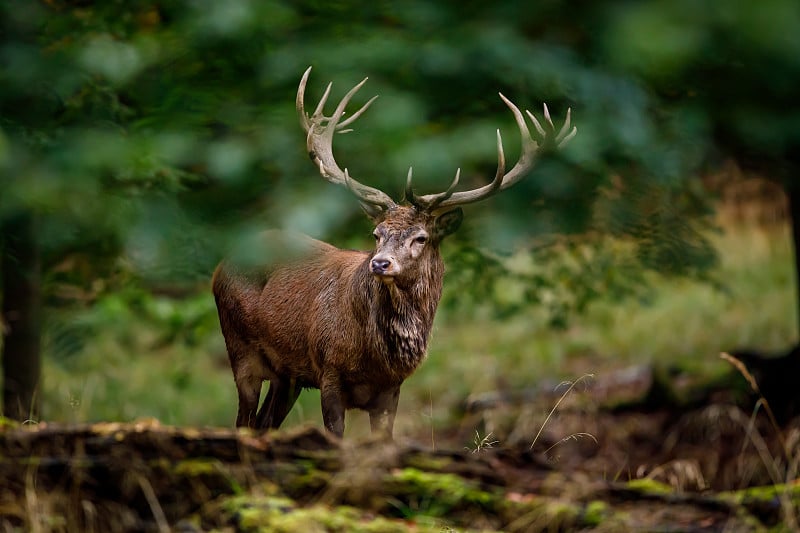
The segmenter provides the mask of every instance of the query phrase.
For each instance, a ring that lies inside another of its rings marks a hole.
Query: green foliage
[[[785,310],[791,309],[792,254],[787,233],[738,232],[715,237],[712,244],[722,252],[720,276],[729,286],[725,293],[700,282],[647,279],[648,293],[620,305],[612,300],[595,300],[582,315],[573,317],[566,329],[554,331],[547,323],[553,316],[541,304],[531,304],[501,318],[482,299],[462,306],[443,307],[437,316],[427,361],[403,386],[396,428],[397,435],[415,435],[434,446],[454,421],[468,395],[497,390],[530,389],[545,378],[572,379],[586,371],[602,375],[614,368],[647,363],[679,368],[697,377],[729,372],[729,366],[718,358],[719,351],[756,345],[765,349],[784,349],[787,338],[793,338],[796,317]],[[134,289],[101,296],[95,304],[80,308],[64,308],[50,314],[46,328],[42,405],[44,420],[81,422],[110,420],[129,421],[145,417],[157,418],[166,424],[230,426],[236,414],[236,392],[216,317],[213,298],[206,290],[194,297],[176,298]],[[304,390],[285,424],[289,427],[307,422],[321,427],[319,392]],[[348,439],[369,435],[367,414],[352,410],[348,415]],[[458,283],[448,277],[445,286],[445,301],[458,302]],[[546,415],[544,411],[532,419],[531,438]]]
[[[448,286],[443,303],[444,308],[458,309],[467,314],[489,308],[496,318],[508,318],[533,306],[539,307],[546,314],[548,323],[555,328],[565,328],[576,315],[587,311],[589,305],[598,300],[618,302],[625,298],[636,296],[644,298],[651,292],[632,245],[606,238],[594,237],[565,237],[546,239],[529,248],[521,248],[512,254],[498,254],[486,249],[470,246],[459,249],[448,255]]]
[[[335,80],[334,97],[366,73],[372,78],[362,98],[375,91],[384,97],[361,121],[359,132],[336,142],[352,173],[397,195],[407,165],[416,165],[419,190],[441,189],[456,167],[462,167],[465,187],[480,184],[495,165],[493,129],[504,129],[510,158],[516,151],[510,115],[493,95],[499,89],[525,107],[546,99],[557,117],[571,104],[581,133],[567,150],[542,162],[536,173],[511,192],[472,210],[472,241],[494,254],[544,234],[595,231],[631,236],[641,267],[681,275],[698,275],[714,265],[712,249],[698,236],[693,216],[702,214],[703,197],[682,202],[686,183],[709,153],[716,116],[698,98],[661,98],[662,86],[685,74],[691,87],[700,82],[693,70],[722,39],[710,39],[714,32],[741,32],[759,53],[792,66],[794,38],[760,38],[747,24],[793,23],[794,10],[779,0],[753,18],[744,3],[719,20],[698,7],[653,1],[633,7],[613,1],[562,13],[555,5],[533,6],[512,1],[494,5],[409,2],[370,5],[238,1],[207,9],[188,2],[140,2],[109,5],[11,2],[4,7],[6,34],[0,115],[3,196],[0,202],[0,218],[25,208],[43,217],[43,241],[53,264],[83,248],[109,251],[94,257],[98,276],[108,276],[109,256],[121,254],[127,260],[114,269],[130,269],[148,280],[194,280],[205,277],[231,241],[259,226],[284,225],[322,237],[345,233],[358,214],[353,200],[321,183],[306,160],[292,106],[293,90],[306,65],[316,65],[309,89],[310,99],[319,95],[325,79]],[[602,217],[593,212],[597,186],[611,184],[620,179]],[[739,50],[738,42],[716,56]]]
[[[795,101],[800,74],[800,8],[794,0],[743,1],[549,2],[404,2],[232,1],[211,4],[185,1],[81,2],[9,0],[0,6],[0,224],[23,211],[36,215],[44,260],[51,347],[61,366],[88,348],[87,338],[111,331],[144,350],[157,351],[167,342],[193,348],[214,327],[209,300],[194,299],[174,305],[139,290],[190,293],[204,289],[217,260],[265,227],[286,227],[352,247],[369,247],[369,227],[348,192],[324,183],[308,161],[294,109],[294,93],[303,69],[314,66],[307,93],[310,107],[332,79],[334,100],[367,74],[370,79],[353,106],[378,93],[382,97],[356,125],[356,132],[336,139],[337,158],[359,179],[399,198],[408,165],[414,165],[418,192],[443,190],[459,166],[464,189],[485,183],[496,167],[495,130],[501,129],[509,162],[519,153],[515,124],[496,91],[538,114],[545,100],[558,121],[570,106],[580,133],[565,150],[544,155],[533,173],[513,189],[467,209],[465,227],[444,245],[449,261],[445,313],[505,318],[536,305],[547,311],[544,321],[563,328],[598,301],[652,297],[650,272],[715,282],[713,269],[719,266],[710,238],[709,196],[696,177],[728,157],[753,165],[792,188],[798,168],[800,118]],[[130,323],[151,324],[156,333],[122,332]],[[186,386],[190,372],[174,375],[176,387]],[[76,311],[95,302],[97,308],[88,314]]]

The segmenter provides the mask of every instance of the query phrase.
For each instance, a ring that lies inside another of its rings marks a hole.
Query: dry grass
[[[557,388],[562,388],[562,386],[566,386],[565,390],[558,399],[542,423],[538,431],[531,442],[530,449],[533,449],[548,422],[561,404],[579,383],[591,380],[594,376],[591,374],[586,374],[573,381],[562,382]],[[557,445],[571,439],[578,440],[577,435],[588,436],[597,443],[597,439],[589,433],[581,432],[565,437],[557,443],[547,449],[545,455]]]
[[[783,524],[791,531],[800,530],[800,523],[798,523],[797,510],[794,505],[787,484],[795,480],[800,472],[800,448],[795,449],[785,437],[769,403],[762,393],[755,378],[743,362],[727,353],[722,353],[721,358],[729,362],[745,378],[752,389],[758,396],[752,415],[746,424],[736,410],[731,414],[732,418],[739,422],[746,431],[747,439],[743,445],[741,456],[745,451],[745,447],[749,444],[755,447],[774,484],[786,487],[779,495],[783,518]],[[764,438],[756,429],[755,420],[761,407],[766,412],[770,422],[771,429],[777,437],[782,453],[778,457],[772,454]],[[793,431],[791,444],[797,444],[799,433]]]

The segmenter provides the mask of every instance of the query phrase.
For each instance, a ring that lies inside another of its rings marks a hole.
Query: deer
[[[348,103],[367,81],[367,77],[347,92],[329,117],[323,112],[333,84],[329,83],[313,113],[305,112],[305,93],[311,66],[303,74],[296,94],[296,109],[305,134],[308,154],[324,180],[350,190],[374,225],[375,247],[370,251],[345,250],[312,238],[271,230],[264,236],[274,249],[292,249],[263,264],[242,267],[223,259],[214,272],[212,285],[221,326],[238,394],[237,428],[276,429],[281,425],[303,389],[319,388],[324,429],[337,437],[344,437],[346,409],[360,409],[369,413],[371,433],[392,438],[401,384],[414,373],[426,357],[433,321],[442,293],[445,266],[440,252],[441,241],[458,229],[463,219],[462,206],[483,200],[515,185],[530,171],[545,143],[560,149],[578,133],[570,121],[571,109],[558,133],[545,103],[544,108],[545,127],[531,112],[525,111],[539,137],[533,138],[521,110],[500,92],[500,97],[513,114],[520,133],[522,148],[518,161],[507,173],[500,129],[496,132],[498,165],[493,181],[468,191],[455,191],[460,179],[460,168],[446,191],[419,196],[412,188],[412,168],[407,173],[404,200],[398,203],[381,190],[360,183],[337,164],[333,154],[333,137],[346,131],[374,102],[376,95],[350,116],[344,119]],[[259,402],[263,381],[269,381],[269,388],[259,410]]]

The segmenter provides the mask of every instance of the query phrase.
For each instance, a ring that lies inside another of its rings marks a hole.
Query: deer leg
[[[274,409],[275,397],[275,393],[278,386],[278,379],[270,380],[269,388],[261,407],[258,411],[256,419],[256,428],[265,428],[269,427],[270,420],[272,416],[272,412]]]
[[[262,383],[262,378],[250,375],[235,376],[235,382],[237,387],[239,403],[236,424],[237,427],[246,427],[255,428],[257,421],[257,414],[258,404]]]
[[[344,419],[345,409],[342,397],[340,382],[338,376],[325,375],[320,385],[321,397],[321,405],[323,420],[326,429],[338,437],[343,437],[344,431]]]
[[[272,413],[272,419],[267,427],[272,428],[278,428],[283,422],[299,396],[302,389],[296,382],[296,380],[292,379],[287,383],[282,382],[281,392],[280,396],[276,396],[276,401]]]
[[[266,397],[257,417],[257,427],[267,429],[271,429],[278,428],[285,419],[298,397],[301,390],[294,379],[284,380],[274,379],[270,381],[270,386]]]
[[[384,433],[387,438],[392,439],[393,426],[396,414],[399,397],[399,387],[395,387],[378,394],[368,411],[369,413],[371,430],[374,434],[380,432]]]

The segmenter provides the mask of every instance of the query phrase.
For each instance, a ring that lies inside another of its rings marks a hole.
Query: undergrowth
[[[590,371],[599,374],[632,364],[651,363],[674,365],[696,374],[713,374],[727,369],[715,354],[738,347],[751,346],[767,349],[783,349],[796,339],[791,252],[787,228],[767,232],[741,229],[715,237],[722,260],[718,278],[725,280],[724,292],[699,282],[652,277],[647,299],[618,302],[597,301],[582,315],[572,317],[566,329],[552,329],[534,304],[501,321],[480,310],[441,310],[437,317],[426,363],[403,386],[395,433],[425,435],[433,442],[440,438],[435,434],[452,426],[464,400],[470,393],[531,387],[545,379],[562,380]],[[200,288],[196,295],[180,300],[137,293],[112,293],[92,307],[50,316],[47,336],[42,389],[43,419],[71,422],[110,420],[127,421],[149,416],[175,425],[231,425],[236,413],[236,394],[210,291]],[[304,391],[285,424],[320,423],[318,391]],[[368,417],[351,410],[348,414],[348,435],[369,434]]]
[[[786,231],[771,232],[741,231],[719,237],[722,265],[719,277],[727,282],[723,291],[700,283],[652,278],[647,299],[593,303],[584,315],[572,317],[567,329],[548,328],[542,312],[533,305],[501,320],[476,309],[462,315],[451,309],[438,315],[428,361],[404,385],[395,433],[401,437],[411,436],[433,448],[464,444],[448,442],[448,431],[458,424],[464,400],[470,394],[487,391],[531,388],[544,381],[581,376],[560,390],[549,411],[528,421],[526,439],[533,451],[549,457],[567,441],[591,440],[598,444],[593,430],[565,431],[540,443],[540,436],[577,384],[587,379],[586,369],[600,375],[625,366],[645,363],[679,367],[687,372],[714,374],[730,369],[716,354],[742,345],[781,350],[795,340],[794,326],[791,255]],[[80,422],[107,420],[124,421],[152,417],[167,424],[201,426],[231,426],[236,409],[236,394],[211,296],[205,290],[181,301],[134,292],[111,294],[93,307],[51,318],[42,388],[43,412],[47,421]],[[740,427],[739,434],[744,436],[742,455],[755,449],[773,484],[769,496],[780,505],[782,524],[793,530],[798,524],[794,481],[800,471],[800,433],[783,434],[775,422],[768,431],[779,434],[780,451],[768,448],[769,435],[753,423],[761,409],[771,414],[770,406],[761,395],[751,418],[734,408],[723,414]],[[697,461],[678,459],[629,474],[641,482],[666,482],[670,491],[703,490],[708,487]],[[399,515],[444,514],[465,497],[450,484],[440,487],[410,471],[398,480],[458,495],[457,500],[440,502],[431,495],[421,499],[395,502]],[[310,422],[321,426],[318,391],[305,391],[287,420],[286,427]],[[477,454],[505,445],[506,438],[487,429],[474,431],[473,441],[466,449]],[[347,413],[348,438],[369,434],[368,417],[361,412]],[[745,367],[729,359],[747,379],[756,393],[761,393]],[[757,498],[762,496],[735,491],[730,498]],[[158,500],[149,504],[158,510]]]

